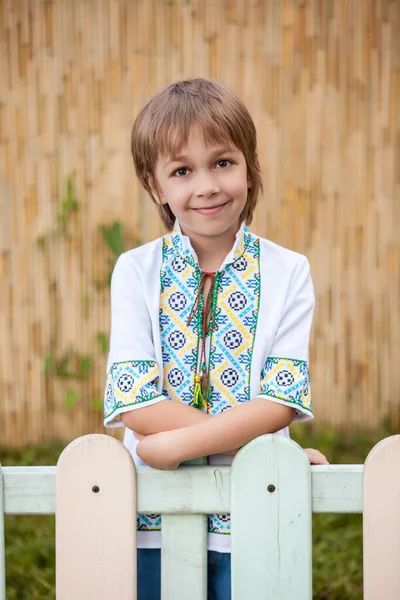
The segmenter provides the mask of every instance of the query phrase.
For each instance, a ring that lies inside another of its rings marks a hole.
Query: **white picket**
[[[232,465],[231,484],[232,568],[232,600],[312,600],[312,590],[311,473],[308,459],[303,451],[293,442],[279,436],[266,435],[253,440],[238,452]]]
[[[364,554],[364,600],[398,600],[400,596],[400,570],[399,566],[400,548],[400,435],[395,435],[380,442],[372,449],[366,460],[364,470],[363,542]]]
[[[56,480],[56,578],[57,600],[87,600],[91,598],[98,600],[136,600],[136,484],[134,463],[128,451],[116,439],[100,434],[81,437],[70,443],[58,459]]]
[[[167,515],[162,515],[162,539],[161,572],[162,600],[207,600],[207,517],[203,515]]]

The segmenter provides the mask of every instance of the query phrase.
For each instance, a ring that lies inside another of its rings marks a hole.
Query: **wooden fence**
[[[0,600],[5,600],[3,514],[56,514],[56,580],[58,600],[85,600],[92,597],[102,600],[114,600],[117,589],[119,600],[136,600],[136,513],[162,513],[162,600],[207,600],[207,513],[231,513],[232,531],[232,600],[312,600],[312,554],[311,513],[363,513],[364,579],[364,600],[397,600],[400,596],[400,572],[397,565],[400,552],[400,435],[385,439],[370,452],[365,465],[336,465],[311,467],[305,454],[294,442],[277,436],[267,435],[255,439],[238,452],[231,467],[183,466],[173,472],[154,470],[144,466],[136,469],[129,453],[119,442],[108,436],[90,435],[73,441],[63,452],[56,467],[0,467],[0,514]],[[248,527],[249,514],[257,522],[255,527]]]
[[[163,232],[152,205],[135,180],[129,149],[130,128],[144,100],[166,83],[192,75],[216,78],[239,94],[253,115],[259,134],[259,150],[266,186],[252,226],[255,232],[309,256],[315,285],[317,305],[311,344],[311,378],[317,421],[342,427],[375,426],[388,416],[397,422],[400,411],[400,379],[394,366],[400,363],[399,219],[400,61],[400,3],[396,0],[133,0],[45,0],[0,0],[0,443],[16,444],[53,438],[73,439],[86,432],[103,431],[100,417],[109,325],[109,264],[122,249],[157,237]]]

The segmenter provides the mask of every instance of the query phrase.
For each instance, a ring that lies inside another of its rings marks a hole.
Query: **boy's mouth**
[[[221,211],[228,202],[226,202],[218,205],[216,205],[209,207],[202,207],[192,209],[194,210],[200,214],[205,215],[212,215],[216,214]]]

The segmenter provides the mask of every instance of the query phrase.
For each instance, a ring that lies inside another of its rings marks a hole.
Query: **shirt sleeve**
[[[160,392],[159,380],[160,376],[160,367],[156,360],[151,330],[151,320],[144,296],[142,284],[131,257],[126,253],[120,256],[114,268],[111,283],[111,323],[110,346],[107,364],[104,405],[104,426],[109,427],[122,426],[121,414],[128,411],[158,402],[167,398]]]
[[[259,396],[291,407],[296,409],[294,421],[301,421],[313,419],[310,386],[308,355],[309,339],[315,302],[313,287],[308,260],[303,256],[293,273],[281,319],[268,357],[261,373],[261,392]]]

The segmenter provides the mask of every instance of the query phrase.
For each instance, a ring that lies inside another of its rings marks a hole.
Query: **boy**
[[[230,464],[237,449],[259,435],[272,432],[287,436],[291,421],[312,419],[308,369],[308,344],[315,298],[307,258],[249,233],[248,229],[262,185],[256,150],[256,131],[249,113],[237,96],[215,82],[199,79],[174,83],[155,95],[139,113],[132,130],[132,152],[137,175],[157,206],[169,235],[121,255],[114,269],[111,291],[112,318],[105,401],[105,426],[126,425],[124,442],[136,463],[162,469],[175,469],[181,462],[207,455],[209,464]],[[160,598],[159,579],[160,515],[138,516],[138,540],[139,554],[139,600]],[[227,515],[209,516],[209,599],[230,599],[230,524]],[[327,462],[317,451],[308,451],[312,462]],[[148,587],[151,577],[155,585]]]

